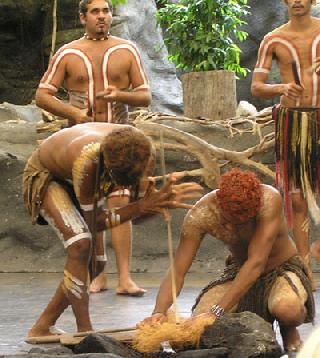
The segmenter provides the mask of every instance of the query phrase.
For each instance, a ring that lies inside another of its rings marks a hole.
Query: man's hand
[[[147,325],[160,324],[166,322],[168,319],[166,315],[162,313],[156,313],[151,316],[146,318],[142,321],[137,324],[137,328],[142,327],[140,326]]]
[[[207,312],[209,313],[204,313],[194,316],[191,317],[187,319],[182,323],[185,328],[188,329],[188,327],[193,325],[197,323],[198,322],[204,322],[208,324],[206,325],[212,325],[216,320],[216,316],[215,316],[211,313]]]
[[[188,183],[176,184],[176,178],[173,176],[171,176],[159,191],[155,189],[154,182],[150,180],[150,183],[145,195],[140,201],[140,206],[143,213],[162,213],[166,219],[167,215],[166,209],[171,208],[171,209],[180,208],[190,209],[193,205],[185,203],[186,200],[193,199],[197,199],[201,197],[203,192],[203,188],[199,184],[192,182]]]
[[[107,101],[108,102],[116,102],[119,97],[121,90],[120,91],[117,87],[110,85],[109,85],[107,89],[103,91],[97,93],[96,98],[101,98]]]
[[[292,82],[292,83],[283,84],[282,87],[281,94],[286,97],[287,97],[292,100],[297,100],[302,94],[304,90],[305,89],[301,86]]]
[[[92,113],[87,109],[81,109],[77,114],[70,124],[72,125],[85,123],[92,122],[93,122]]]

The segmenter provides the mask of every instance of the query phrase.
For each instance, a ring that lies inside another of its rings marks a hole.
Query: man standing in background
[[[128,106],[148,106],[151,101],[150,90],[139,53],[134,44],[126,40],[110,35],[109,31],[112,23],[112,5],[110,0],[82,0],[79,4],[80,19],[85,29],[85,33],[83,37],[60,48],[50,63],[47,71],[43,76],[36,94],[36,101],[37,105],[53,114],[67,119],[70,126],[81,123],[90,122],[103,122],[123,124],[128,123]],[[146,292],[131,279],[130,272],[131,247],[132,243],[132,225],[129,221],[111,230],[112,244],[115,251],[119,280],[118,286],[116,290],[117,294],[122,294],[136,296],[141,296]],[[129,203],[130,193],[128,189],[115,188],[106,201],[109,209],[125,206]],[[95,293],[107,288],[106,273],[102,273],[91,283],[90,290]],[[105,245],[102,232],[98,234],[97,241],[98,258],[105,266],[106,260]],[[62,85],[67,89],[69,96],[69,103],[65,103],[57,99],[55,94]]]
[[[276,161],[277,186],[282,188],[287,218],[289,226],[292,230],[294,239],[299,253],[308,267],[310,278],[312,278],[312,273],[309,261],[309,228],[308,209],[315,222],[320,223],[320,211],[315,197],[320,185],[319,139],[320,135],[319,111],[320,101],[318,67],[320,59],[320,20],[311,16],[311,7],[317,2],[314,0],[283,0],[288,7],[289,21],[265,36],[260,46],[257,63],[254,71],[252,83],[252,94],[257,97],[266,98],[281,96],[280,105],[274,107],[273,116],[275,123],[276,149],[275,147]],[[267,80],[274,58],[281,74],[281,84],[268,84]]]

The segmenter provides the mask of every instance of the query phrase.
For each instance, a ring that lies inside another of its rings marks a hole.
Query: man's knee
[[[280,299],[274,304],[271,310],[271,314],[281,323],[285,325],[297,326],[303,323],[306,315],[306,310],[304,305],[301,300],[297,295],[293,294],[293,295],[289,297],[287,296]]]
[[[76,241],[69,245],[67,251],[68,257],[74,260],[80,261],[83,262],[88,262],[90,256],[91,244],[91,240],[83,238],[81,239]]]

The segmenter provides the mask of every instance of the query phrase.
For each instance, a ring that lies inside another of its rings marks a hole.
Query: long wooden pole
[[[51,49],[49,58],[49,62],[50,62],[52,58],[55,51],[56,42],[57,24],[57,0],[53,0],[52,17],[53,25],[52,34]]]
[[[123,332],[131,332],[135,331],[136,327],[128,327],[130,328],[108,329],[93,331],[79,332],[71,334],[69,333],[61,334],[57,334],[48,336],[30,337],[26,338],[25,342],[31,344],[37,344],[54,343],[58,343],[65,338],[69,339],[73,337],[76,338],[89,336],[87,335],[96,333],[95,334],[99,333],[104,334],[109,334]]]
[[[172,226],[172,219],[171,214],[168,214],[167,224],[168,246],[169,261],[170,265],[171,279],[172,292],[173,306],[175,317],[176,324],[178,322],[177,305],[177,296],[176,279],[174,263],[173,243]],[[160,138],[161,160],[161,165],[163,180],[164,185],[166,181],[166,175],[165,156],[164,149],[163,132],[161,129],[160,134]]]

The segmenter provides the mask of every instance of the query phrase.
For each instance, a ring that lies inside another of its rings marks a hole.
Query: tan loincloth
[[[108,123],[124,124],[128,124],[129,120],[129,116],[128,105],[123,103],[117,102],[112,102],[111,105],[112,118],[108,118]],[[88,109],[88,115],[92,115],[89,111],[93,109],[88,108],[88,94],[86,93],[75,91],[68,91],[70,104],[80,109]],[[108,109],[106,107],[106,113],[108,113]],[[93,120],[96,121],[96,119]]]
[[[32,224],[46,224],[46,222],[40,215],[40,209],[43,197],[50,182],[53,178],[52,174],[44,167],[40,161],[39,154],[39,149],[36,149],[31,156],[28,161],[25,167],[23,174],[23,192],[24,202],[27,209],[32,219]]]
[[[309,322],[313,322],[315,314],[315,307],[311,284],[307,274],[306,268],[300,256],[296,255],[291,258],[278,267],[262,275],[242,298],[236,308],[236,312],[240,312],[249,311],[255,313],[267,321],[272,323],[275,319],[271,314],[268,308],[268,302],[272,288],[278,278],[283,277],[295,293],[300,297],[299,289],[291,278],[289,273],[293,273],[297,276],[306,292],[307,298],[305,305],[307,313],[305,319],[305,323]],[[204,295],[208,293],[212,289],[216,288],[217,286],[229,283],[235,278],[240,269],[238,265],[232,263],[227,265],[221,277],[209,283],[200,293],[192,309],[193,312],[197,307]],[[215,304],[217,302],[212,302],[211,305]]]

